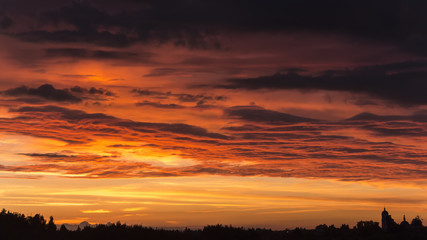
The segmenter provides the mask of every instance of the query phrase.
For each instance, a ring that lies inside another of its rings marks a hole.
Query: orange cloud
[[[55,106],[28,106],[11,110],[17,117],[0,119],[0,129],[4,131],[46,138],[51,138],[67,142],[71,149],[80,146],[94,146],[106,155],[93,154],[31,153],[18,153],[29,158],[35,163],[15,166],[0,165],[2,171],[22,173],[33,172],[48,172],[70,177],[97,178],[124,178],[211,175],[241,176],[298,177],[330,178],[343,180],[400,179],[426,179],[426,163],[423,159],[427,154],[422,148],[405,144],[374,140],[361,134],[368,130],[375,138],[386,136],[419,138],[423,136],[424,118],[399,117],[399,122],[384,116],[382,121],[373,122],[368,118],[356,118],[338,122],[330,122],[298,117],[283,113],[252,107],[230,109],[234,117],[238,115],[240,124],[223,128],[221,132],[211,132],[201,127],[185,124],[175,124],[140,122],[122,119],[99,113],[92,113]],[[145,159],[152,157],[161,159],[176,155],[182,159],[191,159],[194,163],[184,166],[162,166]],[[350,128],[354,130],[347,136],[344,130]],[[103,144],[107,139],[108,145]],[[383,134],[387,128],[387,135]]]

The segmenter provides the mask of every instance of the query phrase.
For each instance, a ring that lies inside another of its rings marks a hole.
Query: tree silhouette
[[[423,227],[422,220],[419,216],[417,216],[411,221],[411,225],[412,227],[421,228]]]
[[[56,231],[57,229],[56,224],[55,226],[54,220],[52,216],[51,215],[47,226],[47,230],[53,232],[51,231]]]
[[[320,224],[314,229],[296,228],[293,230],[274,231],[269,229],[259,229],[228,226],[226,225],[210,225],[198,230],[192,230],[187,228],[181,231],[175,230],[154,229],[150,227],[145,227],[138,225],[131,226],[117,222],[113,224],[85,226],[83,230],[79,227],[77,231],[69,231],[63,223],[58,231],[51,216],[47,224],[43,216],[39,214],[32,216],[26,216],[22,214],[9,212],[4,209],[0,212],[0,240],[11,240],[109,240],[201,240],[339,240],[343,239],[354,240],[377,240],[388,239],[393,240],[398,239],[419,240],[423,240],[427,239],[427,232],[422,223],[422,219],[418,216],[413,219],[409,228],[398,228],[394,231],[390,232],[381,231],[378,222],[368,221],[359,221],[353,229],[344,223],[339,229],[332,225]]]
[[[64,226],[66,225],[62,224],[59,231],[62,232],[66,232],[69,230]]]

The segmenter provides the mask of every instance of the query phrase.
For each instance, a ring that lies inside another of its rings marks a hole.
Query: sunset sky
[[[0,208],[27,214],[53,215],[57,224],[87,221],[93,224],[119,221],[129,224],[164,227],[199,227],[209,224],[232,224],[237,226],[274,228],[314,227],[319,224],[354,224],[360,220],[380,221],[380,214],[384,206],[398,223],[405,213],[408,220],[418,215],[427,219],[427,27],[427,1],[381,0],[376,1],[308,0],[261,1],[183,0],[40,0],[0,0]]]

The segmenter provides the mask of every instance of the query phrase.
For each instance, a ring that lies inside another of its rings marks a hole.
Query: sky
[[[352,225],[361,220],[379,221],[384,206],[398,223],[404,215],[409,219],[427,216],[427,17],[427,2],[422,0],[341,1],[289,0],[276,1],[110,0],[0,0],[0,208],[27,214],[53,215],[57,224],[88,222],[94,224],[120,221],[124,223],[160,227],[199,227],[209,224],[230,224],[238,226],[274,228],[314,227],[319,224]]]

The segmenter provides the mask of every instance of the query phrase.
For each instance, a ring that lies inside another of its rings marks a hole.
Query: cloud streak
[[[303,91],[316,90],[342,91],[360,94],[365,94],[399,104],[406,105],[427,105],[427,98],[424,93],[427,89],[427,85],[424,80],[427,75],[427,63],[423,61],[409,62],[401,62],[389,64],[359,67],[352,70],[327,70],[318,75],[310,74],[302,74],[297,71],[290,71],[283,73],[279,73],[269,76],[262,76],[254,78],[242,78],[230,79],[227,84],[217,86],[222,88],[255,90],[264,89],[281,90],[299,90]]]
[[[368,114],[362,114],[346,120],[336,122],[318,121],[255,107],[234,107],[224,111],[228,112],[238,110],[232,114],[225,115],[237,121],[234,127],[224,127],[220,133],[210,132],[200,127],[184,124],[174,124],[139,122],[122,119],[100,113],[87,113],[83,111],[54,106],[22,107],[11,111],[19,116],[15,118],[4,118],[0,120],[1,131],[55,139],[78,145],[93,144],[101,139],[116,143],[113,149],[111,144],[104,148],[136,152],[143,151],[178,156],[183,159],[192,159],[197,161],[189,166],[162,166],[128,160],[120,154],[107,156],[85,155],[72,155],[57,153],[23,153],[37,163],[20,166],[2,166],[1,171],[22,172],[60,172],[65,176],[91,178],[127,178],[207,175],[329,178],[344,180],[368,180],[427,179],[427,152],[420,147],[384,141],[390,136],[416,139],[426,135],[404,132],[402,125],[408,124],[417,125],[419,129],[426,129],[425,122],[411,116],[383,116]],[[364,137],[363,131],[369,131],[373,137],[381,137],[383,141],[376,140]],[[342,135],[347,128],[356,129],[351,136]],[[256,118],[252,116],[254,110]]]

